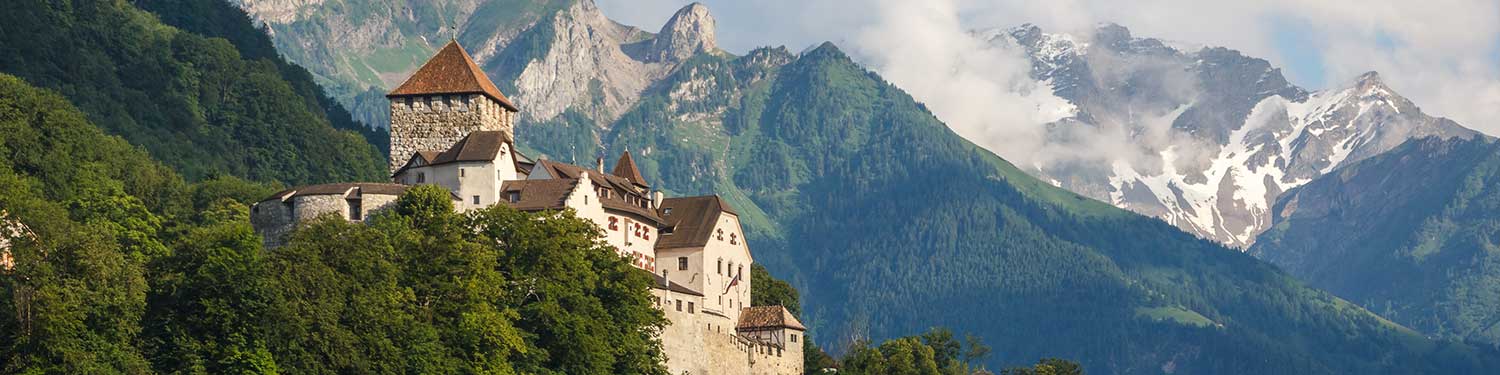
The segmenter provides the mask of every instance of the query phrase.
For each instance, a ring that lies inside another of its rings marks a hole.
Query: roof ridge
[[[503,106],[512,111],[518,110],[512,102],[499,90],[462,46],[456,40],[452,40],[437,52],[400,85],[389,93],[387,97],[440,94],[482,94],[500,102]]]
[[[633,183],[643,186],[649,186],[639,170],[631,155],[628,150],[625,150],[611,173],[616,176],[625,178]]]

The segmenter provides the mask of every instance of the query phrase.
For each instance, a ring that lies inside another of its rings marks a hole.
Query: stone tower
[[[469,54],[455,41],[451,41],[403,83],[387,95],[390,102],[390,154],[389,173],[397,170],[417,151],[444,151],[473,131],[504,131],[512,140],[515,114],[518,109],[496,87],[477,65]]]

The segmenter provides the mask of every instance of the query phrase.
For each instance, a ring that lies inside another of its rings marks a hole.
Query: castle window
[[[476,205],[480,204],[480,197],[479,195],[475,195],[473,196],[472,197],[472,203]]]
[[[350,221],[358,221],[362,220],[362,213],[361,200],[357,199],[346,199],[346,203],[349,211],[348,216]]]
[[[716,274],[722,275],[723,273],[723,269],[724,263],[722,259],[717,260],[717,267]]]
[[[521,193],[517,191],[511,191],[513,192],[509,192],[509,201],[512,203],[518,203],[520,199],[520,195]]]
[[[688,302],[688,306],[687,311],[689,314],[693,314],[694,312],[694,302]]]
[[[677,301],[676,299],[676,310],[680,312],[681,310],[682,312],[682,300],[678,299]]]
[[[425,176],[425,172],[418,172],[417,175],[416,179],[416,183],[420,184],[426,182]]]
[[[413,98],[409,96],[404,98],[404,103],[406,107],[407,110],[411,110],[413,106]]]
[[[459,177],[465,177],[466,175],[466,169],[462,168],[459,168]]]
[[[790,337],[790,342],[794,342],[793,343],[797,342],[797,335],[795,334],[791,334]]]
[[[678,261],[679,270],[687,270],[688,268],[688,258],[686,257],[680,257],[679,256]]]
[[[737,272],[737,276],[743,276],[743,264],[739,266]]]

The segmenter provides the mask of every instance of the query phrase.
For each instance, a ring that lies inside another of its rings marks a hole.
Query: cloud
[[[1296,80],[1323,77],[1324,82],[1296,82],[1313,90],[1345,84],[1364,71],[1379,70],[1386,83],[1418,104],[1429,114],[1453,118],[1463,125],[1500,136],[1500,45],[1500,2],[1492,0],[1325,0],[1195,1],[1173,0],[1059,0],[1055,1],[995,0],[706,0],[719,21],[721,46],[737,53],[762,45],[785,45],[797,49],[827,40],[843,45],[865,63],[933,108],[935,113],[958,132],[1008,158],[1021,160],[1036,149],[1018,146],[1037,136],[1036,122],[1047,119],[1053,103],[1024,77],[1025,60],[965,38],[968,30],[1034,23],[1051,32],[1086,31],[1102,21],[1128,26],[1134,34],[1203,45],[1226,46],[1269,61],[1281,68],[1318,70],[1289,72]],[[601,7],[613,18],[654,31],[686,0],[600,0]],[[1299,27],[1300,39],[1276,34],[1292,23]]]

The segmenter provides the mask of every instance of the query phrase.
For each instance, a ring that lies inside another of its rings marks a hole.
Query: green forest
[[[335,181],[373,181],[384,179],[384,133],[365,128],[323,93],[306,71],[279,58],[267,37],[240,10],[220,1],[124,0],[21,0],[0,2],[0,71],[62,94],[96,125],[139,146],[192,181],[225,174],[257,181],[278,181],[289,184]],[[133,3],[163,11],[161,17],[136,7]],[[201,35],[161,23],[161,19],[174,22]]]
[[[1280,222],[1263,234],[1250,251],[1308,282],[1426,334],[1493,347],[1500,344],[1500,320],[1494,316],[1500,309],[1500,247],[1496,243],[1500,230],[1500,144],[1492,139],[1428,139],[1412,140],[1388,152],[1344,168],[1289,192],[1277,206]]]
[[[0,315],[0,373],[623,373],[662,374],[659,344],[652,335],[666,322],[649,299],[650,278],[604,247],[593,224],[563,212],[538,221],[536,215],[499,207],[465,215],[455,213],[445,190],[429,187],[412,188],[392,209],[363,226],[330,217],[307,224],[283,248],[265,252],[249,225],[247,202],[269,194],[266,186],[227,176],[191,184],[122,139],[104,134],[61,96],[31,87],[13,76],[0,76],[0,205],[34,235],[14,239],[15,269],[0,278],[0,311],[18,312]]]

